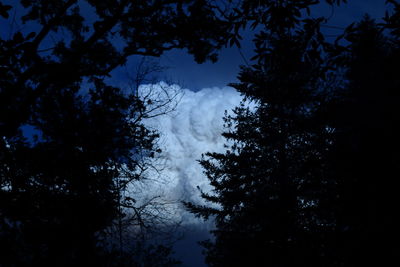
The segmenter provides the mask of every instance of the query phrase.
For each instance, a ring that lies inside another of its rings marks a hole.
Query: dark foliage
[[[156,134],[146,129],[141,123],[146,111],[146,104],[139,99],[136,92],[127,92],[111,84],[112,71],[126,63],[128,57],[134,55],[159,56],[165,51],[175,48],[186,48],[194,57],[197,62],[216,59],[216,51],[225,43],[229,30],[227,21],[219,18],[209,1],[142,1],[120,0],[94,1],[62,0],[23,0],[12,2],[12,6],[0,3],[1,28],[7,25],[26,25],[15,30],[9,29],[9,38],[4,34],[0,40],[0,222],[1,266],[110,266],[105,249],[98,246],[98,237],[121,213],[119,207],[123,201],[134,201],[134,197],[129,199],[121,199],[121,193],[129,182],[144,178],[141,176],[143,159],[154,155]],[[162,258],[170,252],[165,249],[162,253],[154,252]],[[150,266],[155,266],[156,257],[152,257],[153,262]]]
[[[209,153],[200,161],[214,189],[212,193],[201,193],[211,206],[198,206],[192,203],[185,203],[192,212],[205,219],[215,218],[216,229],[212,231],[215,239],[203,242],[209,266],[367,266],[388,266],[392,262],[398,262],[394,253],[400,247],[392,242],[399,237],[396,209],[398,203],[396,183],[399,155],[397,103],[399,99],[399,81],[398,4],[392,0],[396,7],[394,13],[386,16],[384,24],[378,25],[368,18],[345,29],[343,45],[326,43],[318,28],[323,19],[293,19],[304,6],[285,15],[286,20],[268,21],[275,17],[270,14],[262,24],[266,26],[255,38],[257,64],[243,68],[239,76],[240,83],[232,85],[243,94],[245,101],[234,110],[234,115],[225,117],[227,129],[224,135],[229,142],[226,153]],[[249,6],[250,13],[255,12],[254,6]]]
[[[346,84],[345,88],[337,93],[338,97],[333,103],[330,111],[332,124],[335,129],[335,145],[329,160],[333,168],[330,174],[335,178],[340,186],[338,191],[339,201],[336,212],[337,224],[338,253],[347,266],[364,266],[368,264],[375,266],[386,266],[398,261],[396,257],[396,251],[400,248],[393,241],[399,238],[398,219],[395,210],[399,203],[396,190],[399,156],[396,152],[399,148],[398,131],[396,126],[399,122],[398,111],[400,80],[398,73],[400,49],[396,32],[394,28],[400,29],[399,24],[396,26],[391,23],[379,26],[367,16],[344,35],[349,44],[345,47],[347,51],[343,56]],[[388,28],[392,34],[385,32]],[[399,14],[394,14],[394,18]]]

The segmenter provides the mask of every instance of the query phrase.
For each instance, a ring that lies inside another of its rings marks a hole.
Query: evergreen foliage
[[[338,190],[339,201],[336,207],[338,253],[347,266],[363,266],[370,264],[377,266],[385,266],[397,261],[395,251],[400,247],[391,242],[399,237],[398,224],[398,219],[395,212],[398,202],[396,186],[397,182],[395,177],[398,172],[398,163],[399,157],[395,152],[399,147],[397,123],[399,123],[397,103],[399,99],[400,80],[398,75],[399,63],[399,48],[398,37],[393,29],[399,29],[399,23],[396,27],[391,21],[398,16],[398,11],[392,15],[387,15],[387,23],[379,25],[367,16],[360,22],[351,27],[344,36],[348,43],[344,49],[341,60],[345,73],[346,86],[336,93],[337,97],[329,109],[331,124],[335,130],[334,136],[335,144],[329,160],[332,168],[330,173],[340,186]]]
[[[289,14],[301,14],[295,10],[285,14],[286,21],[262,22],[265,26],[254,40],[256,48],[255,64],[250,67],[243,67],[239,77],[240,83],[231,85],[243,94],[245,100],[234,111],[234,116],[225,116],[227,148],[226,153],[207,153],[200,161],[214,189],[211,193],[202,193],[202,197],[211,204],[204,206],[186,202],[187,207],[198,217],[215,219],[214,240],[203,241],[208,265],[213,266],[367,266],[386,266],[396,261],[395,252],[399,246],[391,243],[398,238],[396,207],[398,203],[395,183],[399,156],[395,154],[399,147],[397,126],[398,120],[396,104],[399,100],[398,51],[398,21],[399,3],[391,1],[395,6],[394,14],[387,14],[384,24],[377,24],[367,17],[359,23],[350,25],[335,43],[326,43],[319,29],[324,19],[299,19],[292,24]]]

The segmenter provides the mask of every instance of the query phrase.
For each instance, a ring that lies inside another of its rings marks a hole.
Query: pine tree
[[[334,181],[328,179],[326,162],[327,152],[331,145],[331,130],[325,119],[325,103],[330,100],[327,90],[331,85],[330,68],[325,64],[322,51],[325,43],[319,29],[319,25],[324,19],[307,19],[292,25],[280,24],[265,29],[255,38],[257,63],[249,68],[243,68],[239,76],[240,83],[231,85],[244,95],[245,100],[253,102],[255,108],[250,108],[244,103],[234,110],[234,115],[225,118],[228,131],[223,134],[230,144],[226,153],[209,153],[200,161],[214,189],[211,193],[202,193],[203,198],[215,206],[198,206],[192,203],[187,203],[188,208],[194,213],[206,219],[211,216],[215,218],[216,229],[212,231],[216,241],[203,242],[207,256],[207,261],[210,266],[327,266],[331,259],[328,248],[335,230],[333,211],[329,207],[335,197],[331,195],[336,185]]]
[[[290,31],[283,24],[274,31],[269,28],[255,39],[258,63],[249,68],[244,68],[239,77],[241,83],[232,85],[243,94],[246,100],[253,101],[255,107],[251,109],[244,103],[225,119],[229,130],[224,135],[229,141],[226,153],[209,153],[200,161],[214,189],[212,193],[202,193],[203,198],[215,206],[197,206],[191,203],[186,204],[193,213],[206,219],[211,216],[215,218],[216,229],[212,232],[216,240],[204,242],[208,263],[212,266],[323,266],[386,266],[398,261],[395,254],[399,247],[392,242],[399,238],[397,208],[396,178],[399,156],[397,103],[399,98],[399,18],[400,4],[395,1],[388,1],[394,5],[393,13],[385,16],[383,24],[377,24],[367,17],[359,23],[350,25],[344,32],[345,42],[339,45],[339,39],[333,44],[325,43],[311,20],[303,20],[303,30]]]
[[[399,123],[397,108],[399,97],[400,80],[398,75],[400,47],[395,33],[400,27],[393,24],[396,13],[391,16],[387,15],[387,25],[377,25],[368,15],[360,22],[348,29],[344,36],[348,43],[345,49],[346,53],[342,54],[342,65],[345,70],[346,85],[341,91],[336,92],[337,100],[330,111],[332,115],[332,125],[335,129],[335,148],[331,154],[332,173],[340,186],[337,192],[340,201],[337,206],[337,232],[339,253],[345,266],[364,266],[369,263],[375,266],[384,266],[392,264],[396,259],[396,251],[399,246],[393,245],[392,240],[399,237],[398,222],[395,213],[397,205],[395,176],[398,171],[398,156],[395,151],[399,150],[398,131],[395,126]],[[391,32],[385,29],[391,28]]]

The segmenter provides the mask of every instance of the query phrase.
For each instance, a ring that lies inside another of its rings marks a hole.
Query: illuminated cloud
[[[197,186],[207,193],[211,188],[198,161],[203,153],[210,152],[223,152],[225,140],[221,135],[224,129],[223,124],[223,118],[225,110],[229,112],[240,103],[241,97],[237,91],[230,87],[218,88],[205,88],[196,92],[181,88],[176,85],[168,85],[163,83],[152,85],[142,85],[139,90],[142,96],[150,96],[155,99],[162,100],[175,95],[176,106],[175,110],[165,115],[153,117],[144,121],[147,127],[158,130],[160,134],[159,146],[162,150],[159,163],[163,169],[158,175],[155,171],[149,175],[159,182],[150,181],[145,192],[155,195],[162,194],[165,200],[169,202],[174,202],[174,216],[184,224],[191,224],[195,223],[193,216],[184,210],[179,201],[183,200],[201,204],[202,202]],[[153,106],[158,104],[152,102]]]

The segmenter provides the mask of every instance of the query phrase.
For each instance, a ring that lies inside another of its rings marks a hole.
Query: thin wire
[[[329,17],[328,16],[327,20],[330,20],[333,16],[335,12],[334,7],[334,5],[330,5],[331,9],[331,13]]]
[[[250,67],[250,66],[247,60],[243,54],[240,47],[238,47],[238,50],[240,55],[247,66]]]
[[[322,27],[334,29],[344,30],[347,28],[344,27],[334,26],[323,24],[320,26]]]

